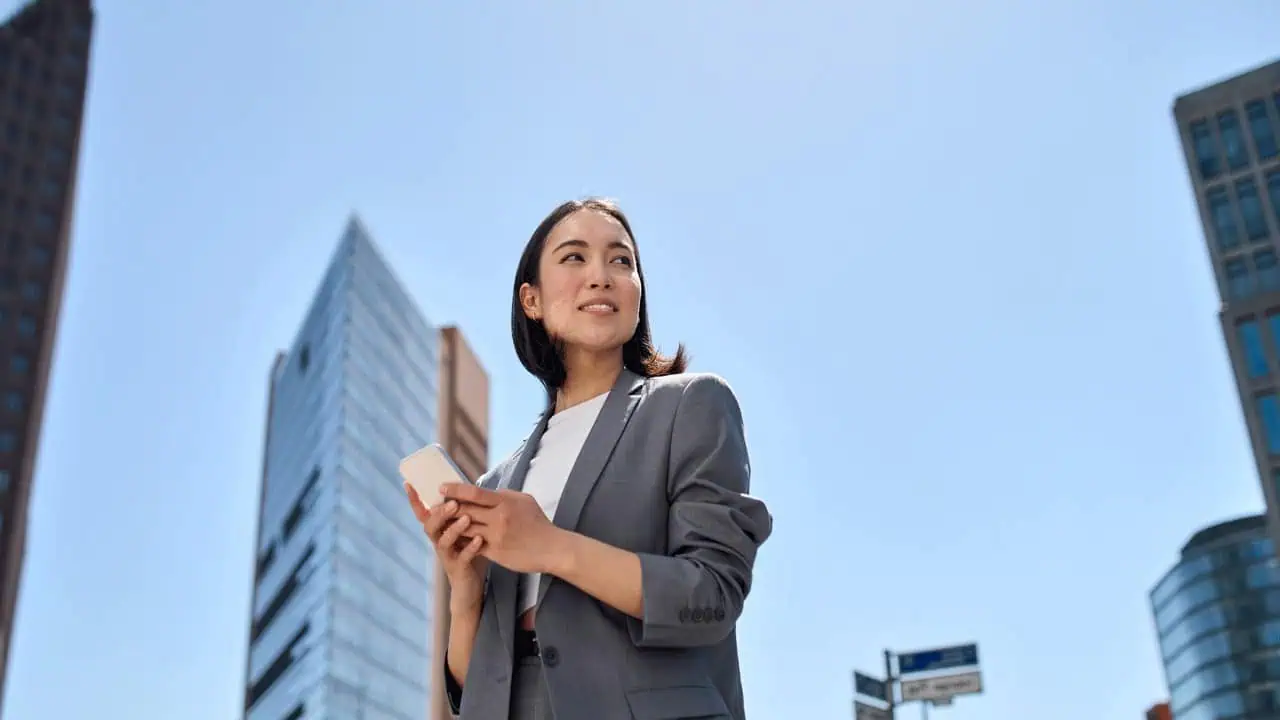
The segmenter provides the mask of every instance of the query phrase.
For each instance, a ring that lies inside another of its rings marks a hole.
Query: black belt
[[[540,652],[536,633],[535,631],[521,628],[516,630],[515,640],[514,655],[516,660],[532,657],[538,657]]]

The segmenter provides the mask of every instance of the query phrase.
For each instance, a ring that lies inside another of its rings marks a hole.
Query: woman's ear
[[[541,315],[540,298],[537,288],[529,283],[525,283],[521,285],[519,293],[521,306],[526,316],[531,320],[538,321],[542,319]]]

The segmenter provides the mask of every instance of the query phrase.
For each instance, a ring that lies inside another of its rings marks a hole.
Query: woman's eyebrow
[[[571,238],[561,242],[554,247],[553,252],[557,252],[568,247],[585,248],[589,248],[589,243],[583,240],[575,238]],[[629,243],[615,239],[608,244],[608,249],[623,249],[629,251],[633,251],[632,247]]]

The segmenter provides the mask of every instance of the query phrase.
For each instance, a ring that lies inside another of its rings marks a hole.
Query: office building
[[[1168,702],[1163,702],[1154,705],[1148,709],[1145,715],[1146,720],[1173,720]]]
[[[487,379],[456,328],[431,327],[394,276],[358,220],[350,221],[291,349],[277,357],[271,370],[245,686],[245,717],[251,720],[306,720],[322,718],[364,718],[368,720],[422,720],[428,716],[433,638],[433,555],[422,529],[409,510],[397,468],[399,459],[429,442],[443,441],[472,472],[484,465],[487,442]]]
[[[1275,717],[1280,711],[1280,567],[1276,563],[1265,515],[1254,515],[1216,524],[1198,532],[1183,546],[1180,558],[1149,594],[1170,698],[1169,709],[1176,720],[1214,720],[1239,717]]]
[[[488,462],[488,380],[483,369],[460,333],[454,328],[445,328],[441,334],[439,382],[439,420],[441,429],[439,442],[467,477],[475,481],[486,471]],[[434,576],[432,667],[430,710],[428,716],[432,720],[447,720],[450,716],[448,702],[441,681],[449,628],[448,599],[448,583],[442,568],[437,564]]]
[[[94,14],[89,0],[38,0],[25,4],[0,25],[0,325],[0,391],[3,395],[0,413],[0,693],[2,697],[24,557],[28,510],[70,247],[80,141]]]
[[[1177,98],[1173,110],[1221,303],[1219,317],[1263,488],[1267,516],[1274,533],[1280,529],[1280,331],[1280,167],[1280,62],[1275,62]]]

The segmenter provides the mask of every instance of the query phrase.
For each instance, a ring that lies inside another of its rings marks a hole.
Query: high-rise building
[[[445,328],[441,334],[441,360],[439,374],[439,403],[440,443],[463,472],[474,482],[486,471],[488,459],[488,381],[483,369],[460,333],[454,328]],[[450,624],[448,608],[449,586],[442,568],[437,564],[433,584],[433,639],[430,711],[428,717],[432,720],[447,720],[450,716],[448,702],[441,679]]]
[[[1169,703],[1163,702],[1154,705],[1147,710],[1145,716],[1147,720],[1172,720],[1172,715],[1170,709]]]
[[[1219,317],[1263,488],[1268,518],[1274,534],[1280,530],[1280,297],[1280,62],[1275,62],[1177,98],[1173,110],[1221,303]]]
[[[1255,515],[1220,523],[1200,530],[1183,546],[1180,558],[1149,594],[1170,697],[1169,709],[1176,720],[1217,720],[1221,718],[1271,718],[1280,712],[1280,568],[1276,564],[1265,515]]]
[[[28,509],[70,247],[80,139],[94,15],[90,0],[37,0],[24,5],[0,25],[0,367],[0,392],[3,396],[0,417],[0,696],[4,695],[4,679],[24,557]]]
[[[279,355],[271,369],[245,689],[245,717],[251,720],[296,720],[342,718],[377,720],[424,720],[428,714],[433,620],[433,555],[422,529],[410,512],[398,473],[399,459],[428,443],[443,441],[465,467],[484,466],[487,443],[487,378],[455,328],[435,329],[423,317],[378,252],[360,221],[352,218],[291,349]]]

